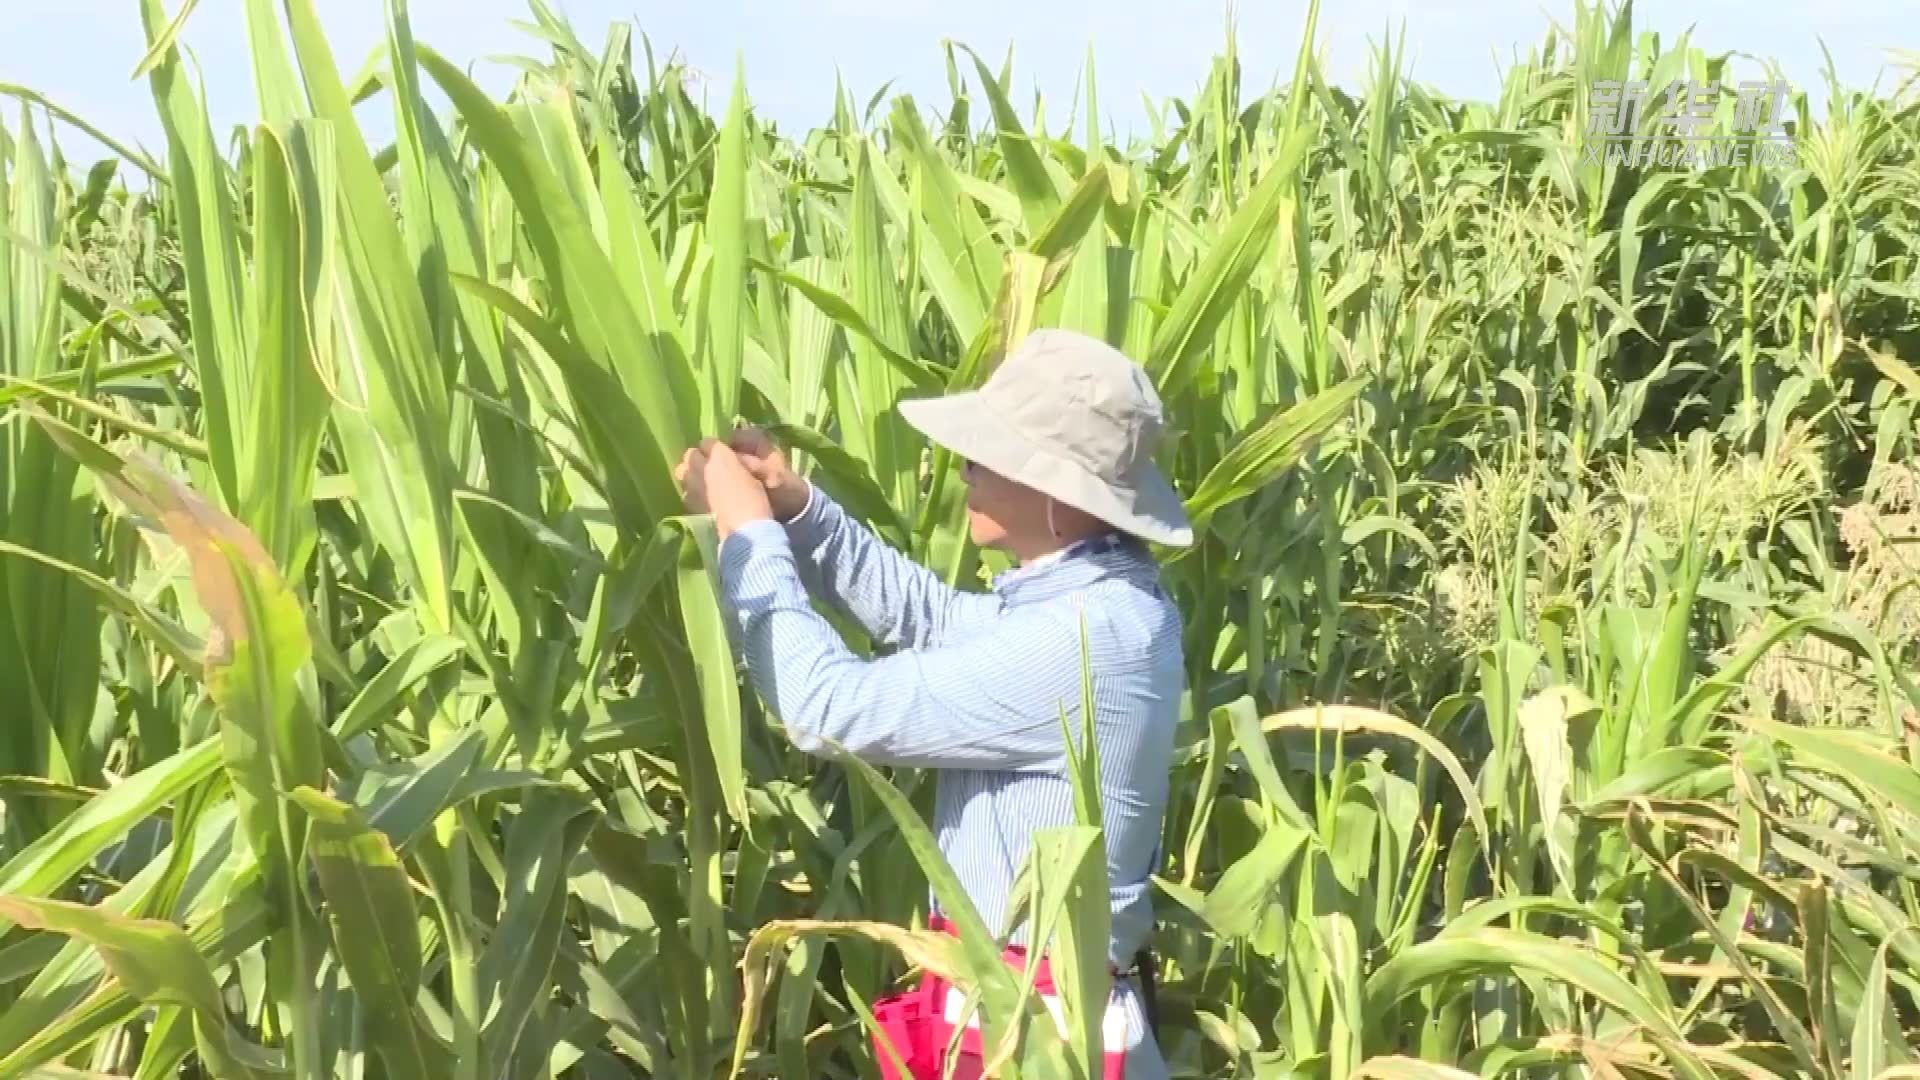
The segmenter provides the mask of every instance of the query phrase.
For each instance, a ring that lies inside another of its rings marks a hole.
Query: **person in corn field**
[[[1112,918],[1108,961],[1116,977],[1104,1019],[1107,1080],[1167,1077],[1150,1020],[1151,974],[1144,951],[1153,919],[1149,876],[1157,866],[1175,729],[1185,688],[1180,614],[1162,584],[1148,542],[1185,547],[1193,540],[1181,499],[1151,459],[1164,429],[1160,402],[1146,373],[1120,350],[1079,333],[1045,328],[1029,334],[979,390],[899,403],[902,418],[964,461],[971,534],[977,544],[1009,553],[1016,564],[982,593],[957,590],[892,548],[793,470],[763,431],[747,428],[688,451],[676,471],[692,511],[712,514],[720,538],[718,576],[752,682],[804,753],[853,755],[871,763],[937,770],[934,835],[988,927],[1001,928],[1034,831],[1075,821],[1060,714],[1080,731],[1083,637],[1090,662]],[[933,977],[876,1011],[913,1077],[937,1076],[960,994]],[[886,653],[870,660],[855,654],[809,602],[816,593],[857,621]],[[978,1016],[962,1040],[980,1066]],[[885,1076],[902,1076],[881,1053]]]

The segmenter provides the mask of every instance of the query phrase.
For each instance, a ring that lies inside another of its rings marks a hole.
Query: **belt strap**
[[[1159,1013],[1157,1005],[1156,959],[1150,949],[1143,948],[1135,954],[1134,967],[1138,971],[1141,980],[1143,1003],[1149,1033],[1157,1040],[1159,1033]]]

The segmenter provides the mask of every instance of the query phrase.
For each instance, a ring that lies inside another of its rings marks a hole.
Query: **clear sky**
[[[828,118],[837,74],[861,104],[887,83],[929,105],[947,101],[942,39],[971,45],[996,70],[1011,45],[1017,105],[1028,116],[1036,89],[1048,101],[1050,128],[1060,128],[1091,46],[1105,125],[1120,136],[1147,129],[1141,99],[1194,95],[1222,43],[1227,12],[1223,0],[987,0],[791,0],[551,0],[592,48],[603,45],[610,21],[631,21],[661,56],[674,50],[711,79],[710,107],[724,107],[736,56],[744,60],[749,97],[790,134]],[[1775,57],[1795,86],[1823,105],[1823,43],[1841,80],[1850,86],[1895,86],[1908,75],[1895,50],[1920,50],[1920,0],[1642,0],[1634,12],[1638,25],[1672,37],[1692,27],[1704,48]],[[164,150],[147,83],[128,79],[146,48],[136,0],[0,0],[0,81],[26,85],[159,156]],[[1503,66],[1572,15],[1574,0],[1323,0],[1319,38],[1328,72],[1349,86],[1365,75],[1370,45],[1403,26],[1413,77],[1453,94],[1491,95]],[[543,46],[514,22],[531,19],[526,0],[410,0],[415,37],[465,65],[489,91],[505,91],[513,69],[487,58],[504,54],[541,55]],[[217,134],[256,117],[241,0],[201,0],[184,37],[207,87]],[[1241,0],[1233,14],[1250,92],[1288,74],[1305,24],[1306,0]],[[385,0],[316,0],[339,62],[349,75],[358,72],[382,36]],[[90,159],[96,150],[84,137],[62,134],[70,157]],[[392,131],[382,103],[365,111],[373,133]]]

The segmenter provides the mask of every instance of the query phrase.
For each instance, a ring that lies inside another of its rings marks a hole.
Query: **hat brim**
[[[1182,500],[1162,472],[1152,462],[1141,462],[1126,486],[1111,485],[1080,465],[1033,442],[999,418],[977,392],[968,391],[941,397],[902,400],[897,407],[902,418],[926,437],[962,457],[1085,512],[1114,527],[1147,540],[1169,546],[1188,547],[1194,541]]]

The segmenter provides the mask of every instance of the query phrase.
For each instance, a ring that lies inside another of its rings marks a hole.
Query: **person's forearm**
[[[852,617],[878,642],[904,648],[936,642],[955,625],[990,614],[1000,607],[997,599],[987,594],[968,593],[948,586],[934,573],[891,547],[816,487],[809,487],[807,501],[784,524],[806,583]]]
[[[907,651],[871,661],[856,656],[807,600],[790,537],[772,521],[750,523],[723,542],[719,555],[724,604],[753,687],[782,724],[791,743],[803,752],[830,757],[844,752],[875,764],[939,768],[1023,768],[1057,761],[1062,751],[1061,711],[1076,708],[1080,693],[1077,640],[1063,615],[1035,608],[1010,620],[999,633],[970,637],[961,643]]]

